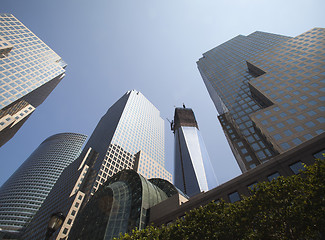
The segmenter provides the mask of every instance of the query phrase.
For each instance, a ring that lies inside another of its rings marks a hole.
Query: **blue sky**
[[[0,12],[13,14],[67,62],[66,76],[48,98],[33,114],[12,140],[0,148],[0,160],[2,164],[0,171],[0,186],[9,177],[45,138],[60,132],[76,132],[90,135],[101,117],[112,104],[128,90],[136,89],[142,92],[161,112],[162,118],[173,118],[174,106],[181,106],[183,102],[194,110],[198,123],[218,179],[222,183],[240,174],[239,169],[216,118],[217,114],[196,66],[196,61],[208,50],[240,34],[247,35],[257,30],[291,36],[296,36],[312,28],[325,26],[325,1],[321,0],[190,0],[166,0],[162,1],[150,0],[109,0],[105,1],[63,0],[48,1],[38,0],[21,1],[17,0],[1,0]],[[165,154],[167,170],[173,171],[173,135],[166,120],[165,131],[166,144]]]

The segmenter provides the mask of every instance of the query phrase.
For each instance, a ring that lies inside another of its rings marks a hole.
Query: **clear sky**
[[[113,103],[128,90],[135,89],[140,91],[160,110],[162,118],[172,119],[174,114],[174,106],[180,107],[183,103],[194,110],[198,123],[218,179],[220,184],[241,174],[216,117],[217,113],[196,67],[196,62],[203,53],[240,34],[247,35],[257,30],[291,36],[296,36],[312,28],[325,26],[325,0],[162,0],[107,0],[103,1],[67,0],[46,1],[42,0],[1,0],[0,12],[13,14],[67,62],[66,76],[48,98],[33,114],[13,138],[0,149],[0,186],[38,146],[46,138],[54,134],[64,132],[76,132],[90,135],[101,117]],[[166,120],[165,130],[166,146],[165,153],[167,170],[173,171],[173,135]]]

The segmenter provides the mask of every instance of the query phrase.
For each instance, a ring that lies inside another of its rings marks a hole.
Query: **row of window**
[[[304,164],[300,161],[294,163],[288,166],[290,167],[290,168],[294,174],[298,174],[301,170],[304,170]],[[229,194],[228,195],[229,201],[232,203],[236,202],[241,200],[239,193],[236,191],[237,192],[233,192]],[[274,179],[275,179],[280,176],[280,174],[279,172],[275,172],[267,176],[267,178],[270,182],[271,181]],[[253,183],[248,185],[247,187],[252,190],[254,189],[254,188],[257,184],[257,182],[255,182]]]

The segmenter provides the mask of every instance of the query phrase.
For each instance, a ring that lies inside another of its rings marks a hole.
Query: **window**
[[[281,128],[285,126],[283,123],[279,123],[275,125],[279,128]]]
[[[286,122],[289,124],[294,124],[296,122],[292,119],[288,119]]]
[[[297,126],[293,128],[295,129],[295,130],[299,132],[303,131],[305,129],[301,126]]]
[[[314,127],[316,125],[311,121],[308,122],[304,124],[309,127]]]
[[[325,149],[322,150],[314,154],[313,155],[314,158],[319,159],[325,159]]]
[[[252,169],[256,167],[256,164],[251,164],[250,167],[250,169]]]
[[[247,186],[249,190],[253,190],[255,186],[256,189],[257,182],[255,182]]]
[[[230,202],[233,203],[237,201],[240,201],[240,197],[238,193],[239,192],[234,192],[230,194],[228,194],[228,195]]]
[[[286,136],[291,136],[293,134],[292,131],[288,130],[285,130],[284,133]]]
[[[298,145],[302,143],[302,141],[298,138],[296,138],[291,141],[296,145]]]
[[[266,158],[266,157],[263,151],[259,151],[258,153],[257,151],[257,155],[259,159],[263,159]]]
[[[294,174],[298,174],[300,170],[304,170],[305,168],[302,162],[301,161],[297,161],[299,162],[294,163],[289,166],[291,170],[292,170]]]
[[[311,134],[308,134],[304,135],[304,137],[307,141],[308,140],[312,138],[312,135]]]
[[[307,108],[307,106],[303,104],[299,106],[298,106],[301,110],[302,108],[302,110]]]
[[[74,209],[71,213],[72,216],[75,216],[76,212]]]
[[[311,116],[316,115],[316,112],[315,112],[311,110],[312,111],[308,111],[307,114]]]
[[[287,143],[285,142],[281,144],[281,147],[285,150],[290,148],[290,145]]]
[[[271,126],[272,127],[268,127],[267,130],[269,132],[273,132],[275,129]]]
[[[254,143],[253,142],[252,147],[255,151],[260,150],[260,146],[256,143]]]
[[[278,140],[282,139],[282,136],[280,134],[276,134],[272,137],[276,140]]]
[[[252,161],[252,157],[250,156],[245,156],[245,160],[248,162]]]
[[[273,181],[272,180],[277,178],[281,175],[277,172],[276,172],[272,174],[267,177],[269,181]]]
[[[321,117],[316,119],[319,123],[325,123],[325,118],[324,117]]]

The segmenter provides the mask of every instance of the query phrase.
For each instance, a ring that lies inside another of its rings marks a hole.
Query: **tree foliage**
[[[192,210],[186,214],[185,218],[176,220],[172,225],[159,227],[149,226],[142,230],[134,230],[130,233],[120,237],[119,240],[147,239],[145,240],[156,239],[221,239],[225,240],[248,239],[261,239],[265,240],[274,239],[321,239],[325,238],[325,195],[324,185],[325,173],[325,164],[324,160],[316,160],[316,163],[299,174],[288,177],[280,177],[270,182],[262,182],[257,184],[249,197],[242,196],[243,200],[233,203],[227,203],[223,201],[216,203],[213,202],[205,206]]]
[[[266,240],[277,239],[321,239],[325,237],[325,192],[324,188],[325,170],[325,164],[324,160],[316,160],[316,163],[299,174],[288,177],[280,177],[270,182],[262,182],[257,184],[252,191],[251,196],[247,197],[243,196],[241,201],[233,203],[227,203],[223,201],[216,203],[213,202],[209,204],[190,211],[186,215],[184,219],[178,219],[172,225],[159,227],[149,226],[142,230],[133,230],[132,233],[123,235],[119,239],[127,240],[140,239],[146,240],[157,239],[220,239],[224,240],[249,239],[261,239]]]

